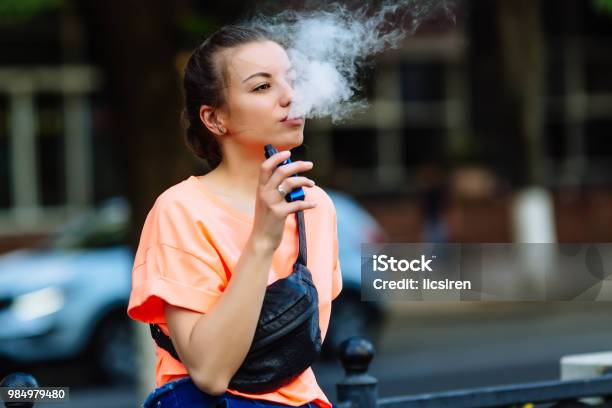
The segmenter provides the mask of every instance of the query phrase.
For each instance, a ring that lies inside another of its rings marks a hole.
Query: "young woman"
[[[128,311],[130,318],[147,323],[156,323],[171,340],[180,362],[163,348],[157,347],[156,390],[145,400],[145,406],[181,407],[208,406],[220,401],[231,406],[252,405],[331,407],[309,367],[293,381],[271,392],[250,395],[230,388],[230,381],[244,360],[252,343],[267,285],[290,275],[298,252],[296,211],[304,212],[309,269],[318,292],[319,325],[323,339],[328,327],[332,299],[338,296],[342,285],[338,254],[335,208],[326,193],[305,176],[291,177],[296,173],[304,173],[313,168],[312,162],[298,161],[278,167],[303,140],[304,119],[287,120],[293,97],[290,61],[283,47],[255,29],[229,25],[212,35],[194,51],[185,69],[184,88],[188,127],[187,140],[192,150],[213,169],[203,176],[192,176],[165,191],[159,196],[145,221],[132,273],[133,282]],[[306,199],[289,203],[285,199],[286,193],[297,187],[303,187]],[[266,160],[263,147],[270,143],[280,151]]]

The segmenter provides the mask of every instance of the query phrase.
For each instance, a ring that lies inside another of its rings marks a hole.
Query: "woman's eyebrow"
[[[259,72],[252,75],[251,75],[242,81],[243,83],[247,81],[252,78],[256,77],[257,76],[262,76],[267,78],[271,78],[271,76],[269,73],[263,72]]]
[[[272,76],[272,75],[266,72],[259,72],[254,74],[253,74],[248,77],[241,82],[243,83],[247,81],[249,81],[248,80],[258,76],[262,76],[267,78],[271,78]],[[287,69],[286,72],[288,72],[292,70],[292,67],[291,67]]]

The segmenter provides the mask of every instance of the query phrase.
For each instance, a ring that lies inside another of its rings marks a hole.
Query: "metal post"
[[[20,387],[38,387],[39,385],[37,381],[31,374],[20,372],[17,372],[9,374],[0,381],[0,387],[11,387],[15,388]],[[30,408],[34,407],[34,402],[4,402],[4,406],[7,408]]]
[[[337,389],[337,394],[340,405],[356,408],[377,408],[378,404],[378,380],[367,374],[368,367],[374,355],[374,347],[368,340],[358,337],[353,337],[344,341],[340,346],[340,353],[339,358],[345,370],[345,378],[336,385]]]

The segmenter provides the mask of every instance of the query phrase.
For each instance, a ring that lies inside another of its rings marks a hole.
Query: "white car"
[[[19,250],[0,256],[0,355],[0,359],[8,360],[13,365],[79,358],[93,363],[92,371],[114,381],[128,381],[135,378],[135,357],[130,326],[126,311],[131,285],[131,270],[134,257],[129,247],[123,244],[130,210],[125,200],[111,199],[98,209],[77,218],[37,249]]]

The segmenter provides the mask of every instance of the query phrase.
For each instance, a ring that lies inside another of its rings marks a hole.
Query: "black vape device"
[[[299,187],[289,192],[285,197],[286,202],[292,202],[298,200],[304,200],[305,196],[303,189]],[[264,148],[265,154],[266,159],[278,152],[271,144],[267,144]],[[289,158],[278,166],[280,166],[288,164],[292,162],[290,158]],[[297,174],[294,174],[293,177],[297,177]]]

